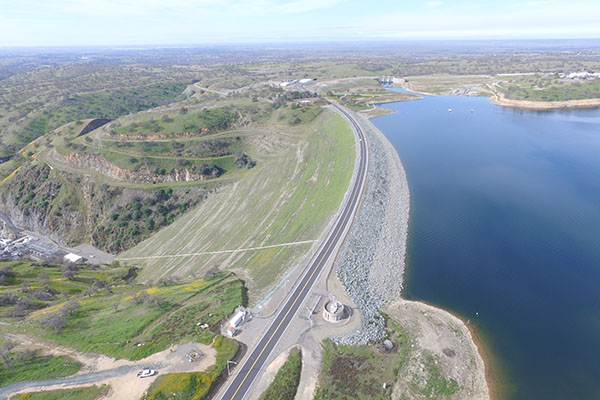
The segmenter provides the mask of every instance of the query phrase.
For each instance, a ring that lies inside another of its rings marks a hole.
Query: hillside
[[[180,255],[283,244],[292,242],[317,239],[342,200],[352,174],[354,158],[354,139],[345,121],[331,110],[324,110],[313,120],[296,126],[276,125],[277,131],[265,131],[247,137],[252,149],[251,154],[256,155],[257,165],[244,179],[221,189],[181,219],[135,247],[119,256],[119,260],[144,267],[140,275],[142,279],[155,279],[171,275],[186,276],[207,271],[214,267],[238,270],[247,280],[255,297],[261,296],[261,290],[273,283],[277,277],[293,265],[310,247],[311,243],[287,247],[276,247],[254,251],[190,256]],[[283,113],[290,110],[279,110],[272,118],[277,121]],[[300,114],[309,115],[310,108]]]

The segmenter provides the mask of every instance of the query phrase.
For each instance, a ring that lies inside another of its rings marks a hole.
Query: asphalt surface
[[[270,326],[248,358],[237,371],[236,375],[229,385],[222,398],[224,400],[240,400],[245,397],[277,343],[294,317],[306,297],[310,292],[321,271],[331,256],[335,256],[335,247],[345,239],[345,228],[351,223],[353,216],[353,211],[359,204],[366,178],[367,154],[366,138],[359,124],[354,120],[352,116],[341,107],[335,104],[331,104],[338,112],[346,117],[359,138],[359,167],[356,181],[351,189],[350,198],[330,234],[295,288],[292,294],[281,309]]]

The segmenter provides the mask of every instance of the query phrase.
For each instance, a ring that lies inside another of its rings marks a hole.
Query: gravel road
[[[5,387],[0,389],[0,400],[6,400],[12,394],[29,388],[38,387],[45,387],[59,385],[72,386],[74,385],[89,384],[120,376],[128,373],[135,369],[139,369],[139,366],[122,366],[113,369],[72,376],[64,378],[41,381],[23,381],[11,384]],[[153,366],[149,364],[149,368],[158,369],[158,365]]]

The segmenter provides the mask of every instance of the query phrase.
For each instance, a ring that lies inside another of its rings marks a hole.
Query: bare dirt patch
[[[75,359],[85,365],[77,375],[85,373],[96,372],[113,369],[124,366],[129,366],[133,367],[130,371],[122,375],[96,382],[96,384],[106,384],[110,386],[110,390],[102,399],[112,400],[133,399],[139,399],[149,387],[158,375],[146,378],[137,378],[136,373],[144,367],[151,367],[157,370],[158,374],[162,374],[182,372],[197,372],[205,370],[216,362],[216,350],[210,346],[200,343],[189,343],[173,346],[169,349],[152,355],[144,359],[133,362],[125,360],[118,360],[102,355],[90,353],[83,353],[61,347],[38,342],[24,335],[12,335],[13,339],[20,342],[21,348],[38,349],[49,355],[66,355]],[[32,387],[18,393],[46,391],[59,389],[89,386],[89,382],[81,384]],[[198,352],[199,356],[194,362],[189,362],[186,353]]]
[[[455,381],[459,389],[453,394],[448,394],[443,398],[452,399],[490,399],[485,376],[485,367],[482,359],[467,327],[460,319],[445,311],[419,302],[400,300],[386,307],[386,311],[392,320],[408,333],[409,342],[401,345],[409,346],[409,355],[399,374],[392,395],[392,399],[425,399],[430,392],[428,388],[433,388],[440,382],[440,377],[448,381]]]

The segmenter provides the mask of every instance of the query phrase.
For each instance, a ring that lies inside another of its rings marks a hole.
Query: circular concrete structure
[[[331,322],[337,322],[342,320],[347,317],[345,310],[345,306],[340,302],[333,300],[331,300],[324,304],[323,317],[326,321]]]

